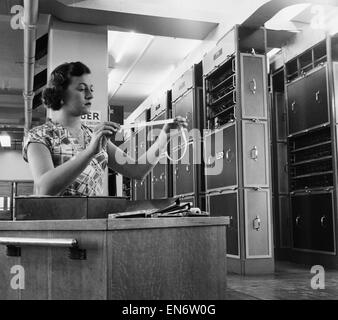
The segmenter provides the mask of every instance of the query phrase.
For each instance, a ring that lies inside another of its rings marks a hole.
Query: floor
[[[315,275],[310,273],[310,268],[305,267],[289,263],[281,262],[277,262],[274,274],[270,275],[254,276],[242,276],[234,274],[228,274],[227,291],[227,299],[230,300],[307,300],[338,300],[338,270],[325,270],[325,289],[321,289],[315,290],[311,288],[311,280]]]

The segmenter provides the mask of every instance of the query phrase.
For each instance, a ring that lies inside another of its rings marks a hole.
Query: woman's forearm
[[[88,165],[93,157],[93,155],[87,149],[77,154],[77,155],[61,165],[46,172],[40,177],[36,184],[37,188],[37,193],[43,195],[57,195],[64,191],[83,171]]]

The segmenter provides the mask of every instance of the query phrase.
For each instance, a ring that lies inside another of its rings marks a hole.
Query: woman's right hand
[[[93,156],[101,151],[102,147],[107,143],[107,138],[109,138],[116,134],[120,129],[120,125],[118,123],[112,122],[105,122],[96,126],[93,130],[93,131],[90,143],[87,149],[90,153]]]

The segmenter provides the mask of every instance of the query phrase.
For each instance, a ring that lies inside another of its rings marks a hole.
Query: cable
[[[120,130],[124,130],[133,128],[138,127],[142,127],[151,126],[174,123],[174,119],[165,119],[167,120],[162,120],[146,122],[132,123],[120,126]],[[183,140],[184,151],[182,156],[181,157],[181,158],[175,160],[170,157],[167,151],[163,152],[160,156],[165,155],[168,159],[174,163],[176,163],[182,160],[187,152],[188,144],[187,138],[184,131],[183,127],[180,127],[180,129]],[[166,150],[168,146],[172,138],[167,142],[166,146]]]
[[[181,158],[175,160],[170,157],[167,151],[164,151],[166,152],[161,154],[163,154],[169,159],[167,160],[173,161],[171,162],[176,163],[182,160],[184,157],[187,151],[188,147],[188,143],[183,127],[180,127],[180,129],[182,136],[183,140],[184,152],[182,154]],[[169,144],[172,139],[171,137],[167,143],[166,147],[168,147]]]

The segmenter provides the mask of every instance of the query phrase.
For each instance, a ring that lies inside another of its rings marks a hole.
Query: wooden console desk
[[[0,245],[0,299],[111,299],[115,300],[126,299],[144,299],[148,300],[159,299],[179,300],[184,299],[224,299],[226,288],[226,226],[229,222],[228,217],[190,217],[186,218],[147,218],[119,219],[28,221],[16,221],[0,222],[0,238],[23,239],[31,238],[50,239],[77,239],[79,252],[85,253],[85,259],[70,259],[70,248],[47,245],[17,245],[21,250],[20,256],[7,255],[7,245]],[[11,268],[17,264],[25,269],[25,290],[12,289],[10,283],[15,274],[11,274]]]

